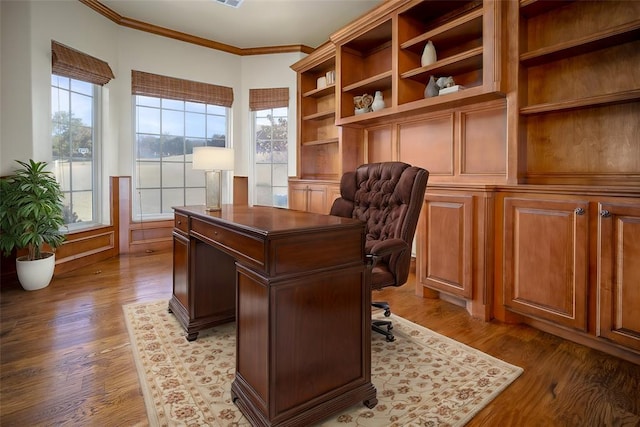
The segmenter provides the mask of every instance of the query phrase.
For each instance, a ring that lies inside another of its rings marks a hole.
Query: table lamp
[[[193,164],[192,166],[194,170],[205,170],[205,206],[207,211],[217,211],[221,210],[222,188],[222,182],[221,178],[223,170],[233,170],[234,166],[234,152],[232,148],[218,147],[194,147],[193,152]]]

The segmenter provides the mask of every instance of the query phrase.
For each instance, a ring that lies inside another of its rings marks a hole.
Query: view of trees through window
[[[216,105],[136,95],[135,100],[135,127],[136,131],[135,148],[135,175],[134,215],[139,218],[161,216],[173,213],[172,206],[178,206],[204,204],[205,199],[203,171],[192,169],[192,159],[193,147],[202,146],[226,147],[227,133],[228,108]]]
[[[52,170],[63,191],[64,197],[64,218],[67,225],[81,226],[85,224],[90,225],[98,221],[97,215],[98,197],[95,184],[97,157],[97,144],[94,125],[97,107],[97,94],[99,90],[94,84],[61,76],[52,75],[51,87],[52,135]]]
[[[255,111],[255,153],[254,160],[256,189],[255,204],[279,207],[288,207],[288,107]]]

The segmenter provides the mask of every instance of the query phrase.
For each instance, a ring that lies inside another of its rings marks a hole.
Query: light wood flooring
[[[169,252],[121,256],[57,276],[49,287],[39,291],[27,292],[3,284],[0,302],[0,425],[5,426],[146,426],[148,422],[122,311],[122,304],[170,298],[171,292],[172,259]],[[528,327],[483,322],[471,318],[461,307],[442,301],[415,297],[412,278],[410,282],[404,286],[375,293],[374,299],[390,301],[393,312],[419,324],[523,368],[525,372],[467,425],[474,426],[640,426],[640,366],[616,358]]]

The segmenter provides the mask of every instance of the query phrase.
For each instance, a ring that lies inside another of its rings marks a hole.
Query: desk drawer
[[[265,255],[265,251],[264,240],[244,234],[242,232],[204,222],[196,218],[192,218],[191,229],[191,235],[204,241],[208,242],[232,255],[238,261],[252,264],[264,271]]]
[[[184,215],[178,213],[174,213],[174,227],[187,234],[189,229],[188,226],[188,217]]]

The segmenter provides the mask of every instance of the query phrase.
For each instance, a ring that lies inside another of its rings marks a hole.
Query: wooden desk
[[[371,294],[367,285],[364,250],[364,224],[356,220],[277,208],[224,205],[221,212],[206,212],[203,207],[176,207],[174,237],[174,293],[168,306],[188,332],[188,339],[196,339],[199,330],[233,320],[236,312],[237,347],[236,358],[236,376],[231,389],[234,402],[254,426],[307,426],[361,402],[371,408],[378,402],[370,374]]]

